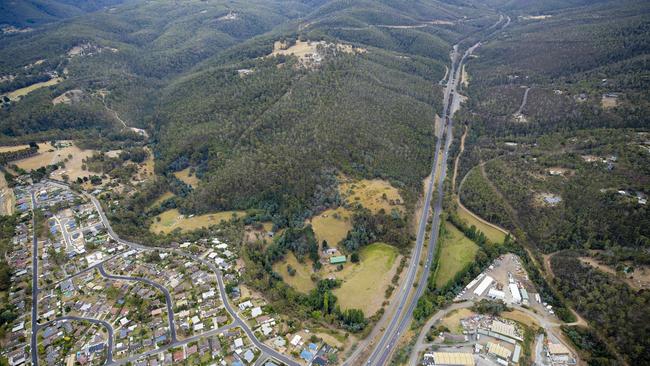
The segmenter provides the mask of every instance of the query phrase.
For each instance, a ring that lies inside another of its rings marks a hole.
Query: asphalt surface
[[[174,316],[172,304],[172,300],[171,296],[169,292],[166,288],[159,284],[155,282],[145,278],[127,276],[113,275],[106,272],[104,268],[103,263],[96,267],[102,276],[106,278],[111,279],[127,281],[135,281],[145,283],[155,287],[163,293],[165,297],[169,324],[171,335],[172,342],[177,342],[177,338],[174,320]]]
[[[37,339],[37,335],[39,328],[37,321],[38,317],[38,290],[39,292],[38,283],[38,244],[36,230],[36,221],[34,212],[36,208],[36,202],[34,193],[32,190],[31,194],[33,222],[32,223],[33,238],[32,273],[32,306],[31,317],[32,321],[31,332],[31,357],[33,366],[38,366]]]
[[[46,327],[56,322],[68,320],[77,321],[85,321],[103,326],[105,327],[108,333],[107,359],[107,364],[112,363],[113,351],[113,336],[114,332],[113,328],[109,323],[105,321],[92,318],[81,317],[75,316],[63,316],[58,318],[40,325],[40,327]]]
[[[432,181],[427,192],[425,209],[428,209],[430,202],[429,192],[433,184],[437,182],[437,191],[438,195],[435,203],[430,238],[425,266],[414,296],[410,297],[408,292],[402,295],[398,312],[394,317],[367,361],[367,365],[387,365],[401,335],[407,329],[418,301],[426,289],[430,268],[434,258],[437,244],[444,192],[443,186],[446,175],[448,154],[453,135],[453,113],[460,107],[460,96],[457,91],[460,78],[461,68],[467,56],[481,44],[477,43],[466,51],[458,62],[458,45],[455,45],[451,54],[451,66],[449,78],[444,94],[442,119],[445,123],[445,143],[442,153],[441,171],[436,182]],[[423,245],[424,230],[418,232],[418,238],[415,249],[416,255],[412,264],[415,270],[413,274],[409,272],[404,289],[409,289],[414,284]],[[437,159],[442,139],[438,139],[436,147],[432,169],[432,177],[435,177],[435,169],[437,165]],[[427,218],[424,214],[419,226],[426,225]]]

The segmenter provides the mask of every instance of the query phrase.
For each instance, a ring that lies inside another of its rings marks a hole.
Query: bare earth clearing
[[[635,289],[650,289],[650,268],[647,267],[635,268],[631,274],[619,275],[613,267],[600,263],[596,259],[589,257],[579,257],[580,261],[585,264],[587,264],[603,272],[613,275],[627,283],[631,287]]]

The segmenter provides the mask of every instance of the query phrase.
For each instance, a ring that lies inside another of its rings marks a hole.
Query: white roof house
[[[302,338],[300,335],[295,335],[290,342],[293,346],[297,346],[300,342]]]
[[[252,309],[251,312],[252,317],[254,318],[262,314],[263,313],[261,307],[256,307]]]

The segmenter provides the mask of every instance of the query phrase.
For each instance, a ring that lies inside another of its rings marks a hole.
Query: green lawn
[[[468,224],[469,226],[473,225],[480,231],[492,242],[496,244],[500,244],[504,242],[506,234],[499,230],[479,220],[473,215],[463,207],[459,206],[457,212],[458,216]]]
[[[441,244],[440,256],[436,273],[436,286],[441,287],[445,285],[461,270],[468,264],[472,262],[479,247],[468,238],[465,235],[449,222],[445,222],[445,229],[446,233],[440,242]]]
[[[311,268],[311,262],[305,260],[305,263],[300,263],[292,252],[289,250],[285,256],[285,259],[277,262],[273,265],[273,270],[281,275],[284,281],[289,285],[300,292],[307,293],[312,289],[315,288],[315,284],[311,279],[311,275],[313,272]],[[287,265],[291,265],[297,272],[293,276],[289,275],[287,268]]]

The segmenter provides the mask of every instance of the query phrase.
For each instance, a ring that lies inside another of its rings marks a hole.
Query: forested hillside
[[[629,327],[647,308],[644,290],[637,291],[626,282],[616,280],[598,269],[584,266],[569,249],[579,249],[584,257],[607,258],[607,263],[621,277],[634,268],[647,268],[650,251],[650,238],[647,203],[649,185],[648,114],[650,110],[648,90],[648,40],[650,36],[650,5],[640,1],[608,2],[525,2],[491,1],[493,5],[508,13],[513,19],[508,31],[484,43],[466,67],[470,83],[465,89],[469,99],[459,118],[469,129],[464,152],[460,159],[459,179],[465,178],[459,192],[463,204],[481,216],[510,230],[542,262],[552,254],[548,272],[552,268],[555,278],[552,284],[574,309],[590,323],[592,330],[581,335],[585,352],[594,352],[589,364],[612,364],[596,350],[589,349],[588,338],[595,337],[611,346],[631,364],[644,364],[649,361],[643,345],[648,330]],[[577,331],[566,328],[571,337],[579,339]]]
[[[125,0],[24,0],[20,1],[4,1],[0,2],[0,24],[8,25],[18,27],[30,27],[37,26],[81,15],[101,9],[121,4]]]

